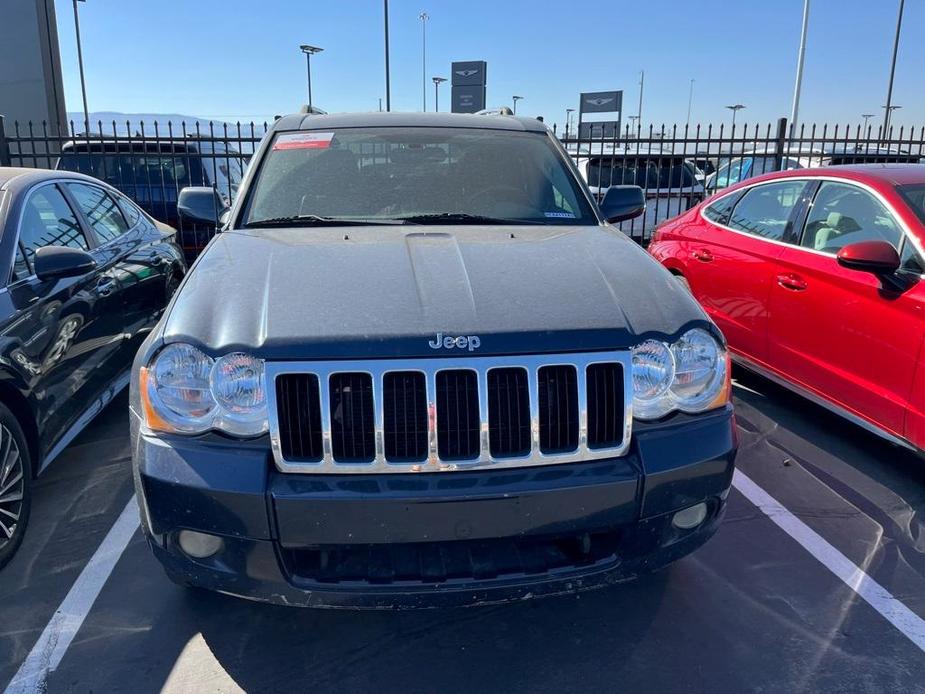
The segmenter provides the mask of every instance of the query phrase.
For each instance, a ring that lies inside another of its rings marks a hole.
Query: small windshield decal
[[[545,212],[544,216],[548,218],[563,218],[574,219],[575,215],[571,212],[557,211],[551,212]]]
[[[334,132],[301,132],[299,133],[289,133],[278,136],[273,146],[273,150],[308,149],[324,149],[330,147],[332,141],[334,137]]]

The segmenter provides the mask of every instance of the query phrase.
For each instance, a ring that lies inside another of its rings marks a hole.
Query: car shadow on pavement
[[[244,691],[282,691],[300,682],[316,691],[403,691],[407,692],[540,691],[604,691],[621,678],[621,666],[632,662],[632,645],[641,641],[658,613],[671,572],[664,571],[640,581],[575,595],[487,607],[400,611],[307,610],[246,603],[220,595],[191,590],[186,600],[204,641],[225,672]]]

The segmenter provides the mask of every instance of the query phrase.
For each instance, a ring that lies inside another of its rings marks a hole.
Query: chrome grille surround
[[[436,472],[483,469],[506,469],[587,461],[623,456],[630,446],[632,427],[632,361],[630,351],[476,357],[362,360],[276,362],[268,361],[265,366],[271,444],[276,466],[281,472],[311,474],[363,474],[417,472]],[[390,462],[385,457],[383,391],[383,374],[394,371],[416,371],[424,374],[426,383],[428,432],[428,460],[419,462]],[[329,381],[334,373],[367,373],[372,377],[373,389],[375,459],[369,463],[338,463],[333,456]],[[477,373],[480,417],[480,456],[471,460],[444,461],[439,458],[437,445],[436,374],[444,370],[471,370]],[[319,380],[323,458],[318,462],[287,462],[282,453],[276,386],[276,379],[280,374],[316,374]],[[523,456],[494,458],[491,454],[489,436],[488,372],[492,369],[518,367],[527,369],[531,428],[531,451]],[[538,370],[545,366],[571,366],[576,369],[577,379],[579,437],[577,450],[561,453],[543,453],[540,448],[540,424]],[[603,448],[589,448],[588,440],[587,366],[598,363],[620,363],[623,371],[623,439],[617,446]]]

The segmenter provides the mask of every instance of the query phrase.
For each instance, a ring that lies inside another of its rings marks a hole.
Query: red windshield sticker
[[[273,146],[273,150],[308,149],[324,149],[330,147],[332,141],[334,136],[334,132],[305,132],[303,133],[289,133],[278,136]]]

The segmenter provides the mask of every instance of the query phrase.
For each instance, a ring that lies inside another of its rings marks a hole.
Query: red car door
[[[685,264],[685,274],[692,292],[726,337],[732,351],[751,360],[765,363],[767,350],[768,302],[772,281],[776,273],[776,260],[785,248],[781,242],[789,231],[792,217],[806,185],[806,180],[784,180],[757,185],[721,198],[706,207],[700,233],[690,243],[690,257]],[[729,207],[727,198],[734,204]]]
[[[840,267],[835,254],[846,245],[859,241],[885,240],[900,249],[904,231],[893,214],[871,190],[848,182],[830,180],[822,181],[807,214],[799,242],[780,254],[770,300],[769,360],[771,367],[788,380],[897,436],[904,436],[905,412],[923,337],[922,309],[925,302],[925,290],[918,281],[901,292],[885,287],[881,279],[870,273]]]

